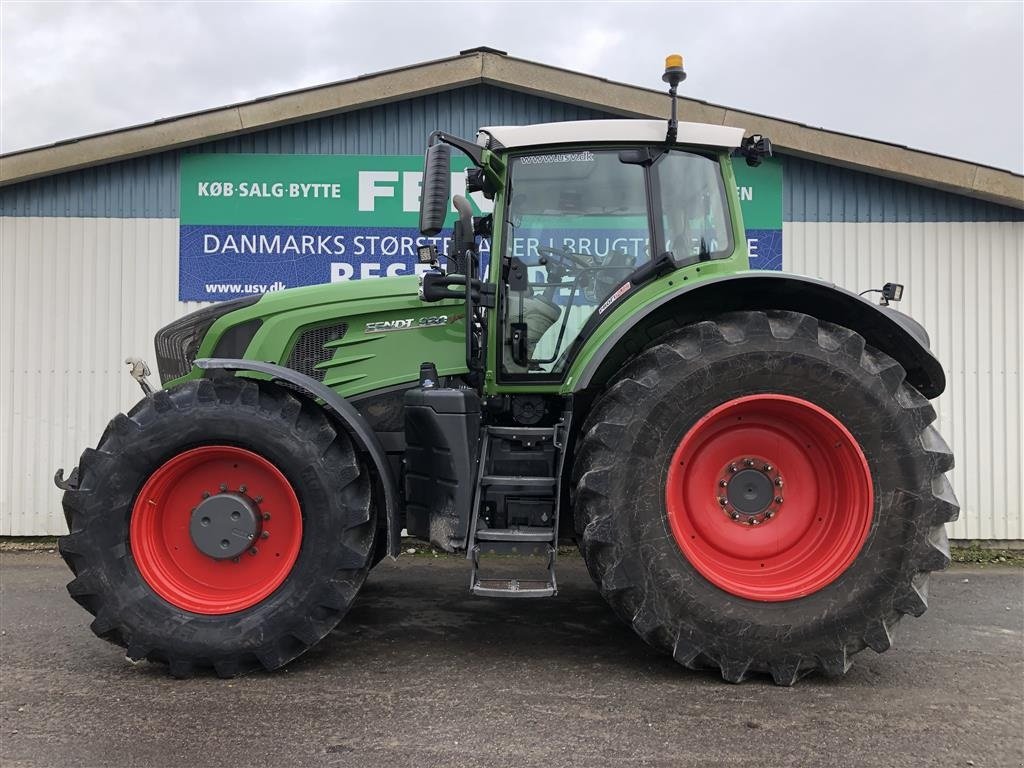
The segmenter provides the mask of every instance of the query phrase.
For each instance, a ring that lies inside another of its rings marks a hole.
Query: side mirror
[[[449,145],[441,142],[437,142],[428,147],[426,151],[421,193],[419,228],[423,236],[436,236],[442,229],[447,215],[451,190],[450,162],[451,150]]]
[[[741,142],[740,151],[746,159],[747,166],[756,167],[760,165],[763,159],[773,156],[773,148],[770,139],[759,134],[755,134],[744,138]]]

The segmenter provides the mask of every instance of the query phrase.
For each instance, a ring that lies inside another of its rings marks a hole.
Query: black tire
[[[847,672],[852,655],[868,646],[881,653],[891,646],[893,629],[903,614],[921,615],[927,607],[927,574],[950,563],[944,523],[957,519],[959,507],[945,474],[953,465],[952,453],[931,424],[936,415],[928,401],[906,382],[903,368],[850,330],[796,312],[737,312],[690,325],[661,337],[627,365],[594,404],[582,429],[574,470],[576,527],[581,550],[594,581],[617,614],[647,642],[689,668],[719,668],[725,681],[740,682],[751,672],[768,672],[777,684],[789,685],[815,669],[833,676]],[[860,445],[870,467],[875,499],[870,529],[857,557],[832,583],[805,597],[768,603],[744,598],[715,587],[686,559],[667,523],[665,487],[670,460],[683,435],[707,412],[732,399],[758,393],[788,394],[811,402],[837,416]]]
[[[67,587],[72,597],[96,617],[90,626],[98,636],[126,648],[128,658],[166,663],[172,676],[186,677],[198,668],[212,667],[219,676],[230,677],[258,666],[273,670],[296,658],[331,631],[347,612],[366,576],[375,547],[376,522],[372,505],[370,478],[346,433],[335,428],[320,408],[274,385],[233,378],[194,381],[142,399],[128,414],[113,418],[95,449],[85,449],[78,468],[76,489],[65,492],[63,504],[70,533],[59,540],[59,551],[76,577]],[[262,601],[244,610],[220,615],[192,613],[163,600],[146,581],[134,561],[129,536],[134,499],[147,478],[167,460],[189,449],[210,444],[230,445],[254,451],[277,467],[293,488],[301,507],[302,537],[298,555],[284,582]]]
[[[371,569],[376,568],[388,555],[387,530],[382,528],[377,530],[377,536],[373,554],[370,565]]]

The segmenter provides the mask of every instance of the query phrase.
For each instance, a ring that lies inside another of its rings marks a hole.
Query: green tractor
[[[150,389],[139,360],[133,371],[146,396],[126,414],[117,415],[67,479],[57,473],[69,530],[59,550],[75,575],[68,592],[93,615],[93,632],[126,648],[128,657],[163,662],[176,677],[209,667],[221,676],[281,667],[329,634],[349,610],[370,570],[387,555],[398,556],[403,529],[447,552],[466,552],[472,593],[487,597],[535,598],[555,596],[558,541],[575,538],[591,576],[614,611],[648,643],[690,668],[714,667],[731,683],[760,672],[787,686],[812,671],[841,676],[860,649],[887,650],[900,617],[925,611],[928,573],[949,564],[944,524],[957,518],[958,505],[947,478],[954,457],[932,425],[945,380],[923,327],[889,306],[903,288],[887,283],[881,305],[822,281],[750,269],[732,162],[760,163],[771,142],[736,128],[676,121],[676,88],[685,76],[680,57],[669,57],[665,74],[672,103],[671,120],[609,120],[483,128],[475,142],[436,132],[428,140],[421,194],[421,275],[291,289],[205,307],[157,331],[155,343],[162,389]],[[476,217],[465,195],[450,196],[452,148],[470,158],[465,194],[493,200],[493,214]],[[526,554],[517,579],[487,573],[492,554]],[[454,209],[457,221],[438,258],[437,236]]]

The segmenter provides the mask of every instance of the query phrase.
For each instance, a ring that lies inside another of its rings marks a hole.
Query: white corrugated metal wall
[[[948,528],[951,539],[1024,539],[1024,510],[1021,503],[1024,468],[1024,381],[1021,376],[1024,318],[1024,222],[878,222],[874,223],[786,222],[783,231],[785,270],[823,278],[854,291],[891,281],[906,284],[905,298],[897,307],[922,323],[930,333],[933,350],[947,372],[947,390],[936,402],[939,429],[953,449],[957,464],[950,477],[961,504],[961,518]]]
[[[140,396],[121,363],[131,353],[153,360],[152,331],[200,305],[177,302],[178,220],[165,218],[0,217],[0,484],[0,535],[44,535],[64,532],[58,492],[51,483],[53,468],[74,466],[83,447],[94,445],[111,414],[129,408]],[[1021,499],[1024,470],[1024,392],[1021,375],[1024,286],[1024,222],[911,222],[895,223],[788,222],[784,224],[785,268],[859,289],[892,280],[907,284],[906,300],[899,306],[929,328],[936,353],[948,372],[948,391],[937,401],[940,428],[958,457],[952,480],[963,507],[960,521],[950,526],[951,538],[1024,540]]]
[[[73,468],[84,446],[94,446],[111,416],[130,407],[141,397],[137,386],[127,375],[123,360],[132,353],[153,362],[152,337],[156,328],[201,305],[176,301],[178,245],[177,219],[46,217],[0,217],[0,452],[0,535],[43,535],[65,533],[59,493],[51,481],[56,467]]]

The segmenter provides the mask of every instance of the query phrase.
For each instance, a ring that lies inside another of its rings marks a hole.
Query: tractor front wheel
[[[210,667],[226,678],[257,666],[272,669],[287,663],[324,637],[343,617],[364,580],[376,545],[370,478],[346,433],[335,428],[321,409],[273,385],[236,378],[194,381],[143,399],[129,414],[114,418],[95,449],[86,450],[79,464],[77,486],[65,493],[64,506],[70,533],[59,541],[59,550],[76,577],[67,587],[72,596],[96,617],[91,626],[96,634],[126,648],[128,657],[167,663],[172,674],[185,677],[197,668]]]
[[[953,466],[952,454],[931,424],[936,415],[927,400],[905,382],[903,368],[848,329],[795,312],[737,312],[688,326],[659,339],[625,368],[595,404],[583,428],[575,466],[577,534],[589,571],[610,604],[647,642],[689,667],[717,667],[725,679],[736,683],[752,672],[768,672],[778,684],[790,685],[810,671],[844,674],[853,654],[868,646],[880,652],[890,647],[893,628],[903,614],[919,615],[925,610],[927,574],[949,564],[944,523],[956,519],[959,507],[944,473]]]

